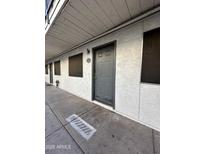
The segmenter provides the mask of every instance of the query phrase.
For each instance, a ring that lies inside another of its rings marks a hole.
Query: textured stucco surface
[[[154,126],[159,126],[160,124],[160,111],[159,113],[160,106],[159,102],[160,98],[160,87],[157,85],[155,85],[141,84],[140,91],[140,115],[139,119],[145,123]]]
[[[91,101],[92,87],[92,48],[115,40],[117,41],[116,48],[116,64],[115,97],[115,109],[117,112],[127,116],[135,120],[158,130],[159,130],[159,98],[159,90],[160,86],[151,84],[140,84],[141,68],[142,58],[143,36],[143,32],[160,27],[160,17],[159,13],[156,14],[141,21],[119,30],[96,40],[74,50],[60,57],[53,60],[52,62],[61,59],[61,76],[54,76],[54,85],[56,80],[60,81],[59,87],[74,94],[87,100]],[[68,77],[68,57],[79,53],[83,53],[83,78],[75,77]],[[49,77],[50,76],[46,75],[46,81],[49,82]],[[91,58],[91,62],[87,63],[87,58]],[[87,49],[90,49],[90,54],[87,53]]]

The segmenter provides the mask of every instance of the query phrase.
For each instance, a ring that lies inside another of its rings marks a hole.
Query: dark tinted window
[[[60,61],[56,61],[55,63],[54,61],[54,69],[55,75],[60,75],[61,74],[60,65]]]
[[[48,65],[46,65],[45,68],[45,73],[48,74]]]
[[[152,83],[160,84],[160,28],[158,28],[144,33],[143,44],[143,50],[142,67],[141,78],[141,82]]]
[[[82,57],[83,59],[83,55],[82,53],[71,57],[69,57],[69,76],[83,77],[83,61]]]

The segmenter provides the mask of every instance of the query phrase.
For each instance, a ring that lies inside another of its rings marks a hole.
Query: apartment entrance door
[[[114,101],[115,91],[114,93],[115,85],[115,66],[114,68],[115,63],[114,54],[114,50],[115,44],[113,43],[105,46],[104,46],[94,49],[94,70],[93,74],[94,92],[93,90],[94,95],[94,99],[99,101],[103,103],[114,107]]]

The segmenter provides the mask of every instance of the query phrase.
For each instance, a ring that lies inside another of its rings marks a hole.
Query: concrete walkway
[[[150,128],[133,121],[120,115],[103,108],[60,89],[53,86],[46,86],[46,103],[45,107],[46,113],[46,128],[45,132],[46,136],[46,154],[79,154],[83,153],[90,154],[160,154],[159,148],[160,144],[159,137],[160,139],[160,133]],[[93,136],[88,140],[84,139],[65,119],[73,114],[76,114],[92,126],[97,130]]]

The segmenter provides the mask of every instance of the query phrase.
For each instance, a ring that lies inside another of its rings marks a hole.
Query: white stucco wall
[[[58,58],[53,60],[53,62],[60,59],[61,61],[61,76],[54,76],[54,85],[56,80],[60,80],[60,88],[69,91],[69,92],[88,100],[91,101],[92,85],[92,51],[90,54],[87,54],[87,49],[90,49],[91,52],[92,48],[115,40],[117,41],[116,48],[116,69],[115,92],[115,111],[153,128],[159,130],[159,115],[160,111],[159,106],[160,102],[159,93],[160,86],[156,84],[152,84],[140,83],[141,71],[142,56],[143,38],[143,32],[160,27],[160,17],[159,13],[156,14],[137,23],[131,25],[127,27],[105,36],[87,44],[64,55]],[[68,57],[79,53],[83,53],[83,78],[76,77],[72,77],[68,76]],[[91,63],[87,63],[86,60],[88,57],[91,58]],[[47,82],[49,79],[47,76],[46,78]]]

